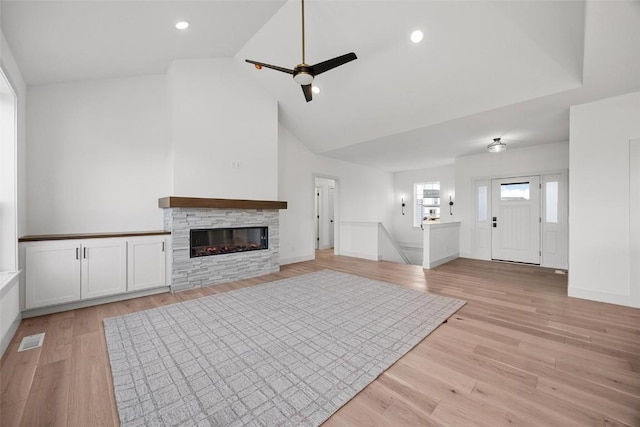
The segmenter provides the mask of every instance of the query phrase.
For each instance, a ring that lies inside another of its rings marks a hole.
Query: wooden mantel
[[[287,201],[250,200],[230,199],[202,198],[168,196],[159,199],[158,204],[159,208],[206,208],[229,209],[287,209]]]

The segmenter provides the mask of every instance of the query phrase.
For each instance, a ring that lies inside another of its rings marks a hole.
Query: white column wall
[[[632,258],[630,231],[640,219],[630,214],[630,188],[638,188],[636,182],[631,186],[630,153],[630,140],[640,138],[640,92],[633,93],[572,107],[570,127],[570,215],[569,296],[578,297],[640,308],[640,282],[631,282],[631,267],[640,263],[640,259]]]
[[[177,196],[269,200],[277,199],[278,183],[278,121],[277,102],[265,93],[237,62],[229,58],[174,61],[167,76],[168,82],[171,114],[172,170],[172,185],[171,194]]]
[[[21,235],[26,227],[26,211],[25,207],[26,201],[25,187],[26,181],[26,163],[24,154],[26,149],[26,103],[27,89],[20,70],[0,28],[0,62],[5,74],[16,93],[17,101],[17,157],[17,234]],[[0,274],[0,358],[12,339],[21,321],[18,281],[14,278],[10,280]],[[5,258],[7,263],[5,268],[17,269],[17,240],[14,244],[7,242],[6,248],[14,247],[16,252]],[[15,239],[16,229],[10,238]],[[15,211],[15,206],[11,207]]]

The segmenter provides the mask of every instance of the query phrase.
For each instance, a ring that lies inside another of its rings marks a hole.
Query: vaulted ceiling
[[[306,62],[312,64],[352,51],[359,59],[316,77],[315,83],[322,91],[307,104],[298,85],[286,74],[267,69],[257,70],[243,62],[246,58],[292,68],[301,61],[300,1],[248,1],[1,1],[2,29],[29,84],[164,73],[173,59],[231,56],[278,101],[280,121],[315,153],[395,171],[450,164],[458,156],[483,152],[493,137],[503,137],[511,148],[569,140],[569,106],[640,89],[640,1],[465,1],[453,2],[393,0],[384,1],[306,0]],[[419,45],[409,42],[409,33],[420,28],[426,36]],[[178,32],[172,25],[183,18],[192,24],[186,32]]]

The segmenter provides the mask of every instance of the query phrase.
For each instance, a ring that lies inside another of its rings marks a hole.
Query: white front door
[[[492,205],[491,224],[492,259],[535,264],[540,264],[540,176],[529,176],[492,180]]]

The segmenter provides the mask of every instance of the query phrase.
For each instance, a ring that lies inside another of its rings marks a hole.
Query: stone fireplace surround
[[[164,229],[171,232],[171,264],[170,271],[171,287],[173,291],[216,284],[258,276],[279,271],[279,209],[286,209],[288,203],[276,201],[168,197],[159,199],[159,207],[164,209]],[[265,250],[233,253],[216,256],[190,258],[190,229],[246,227],[244,226],[261,226],[268,227],[269,248]]]

